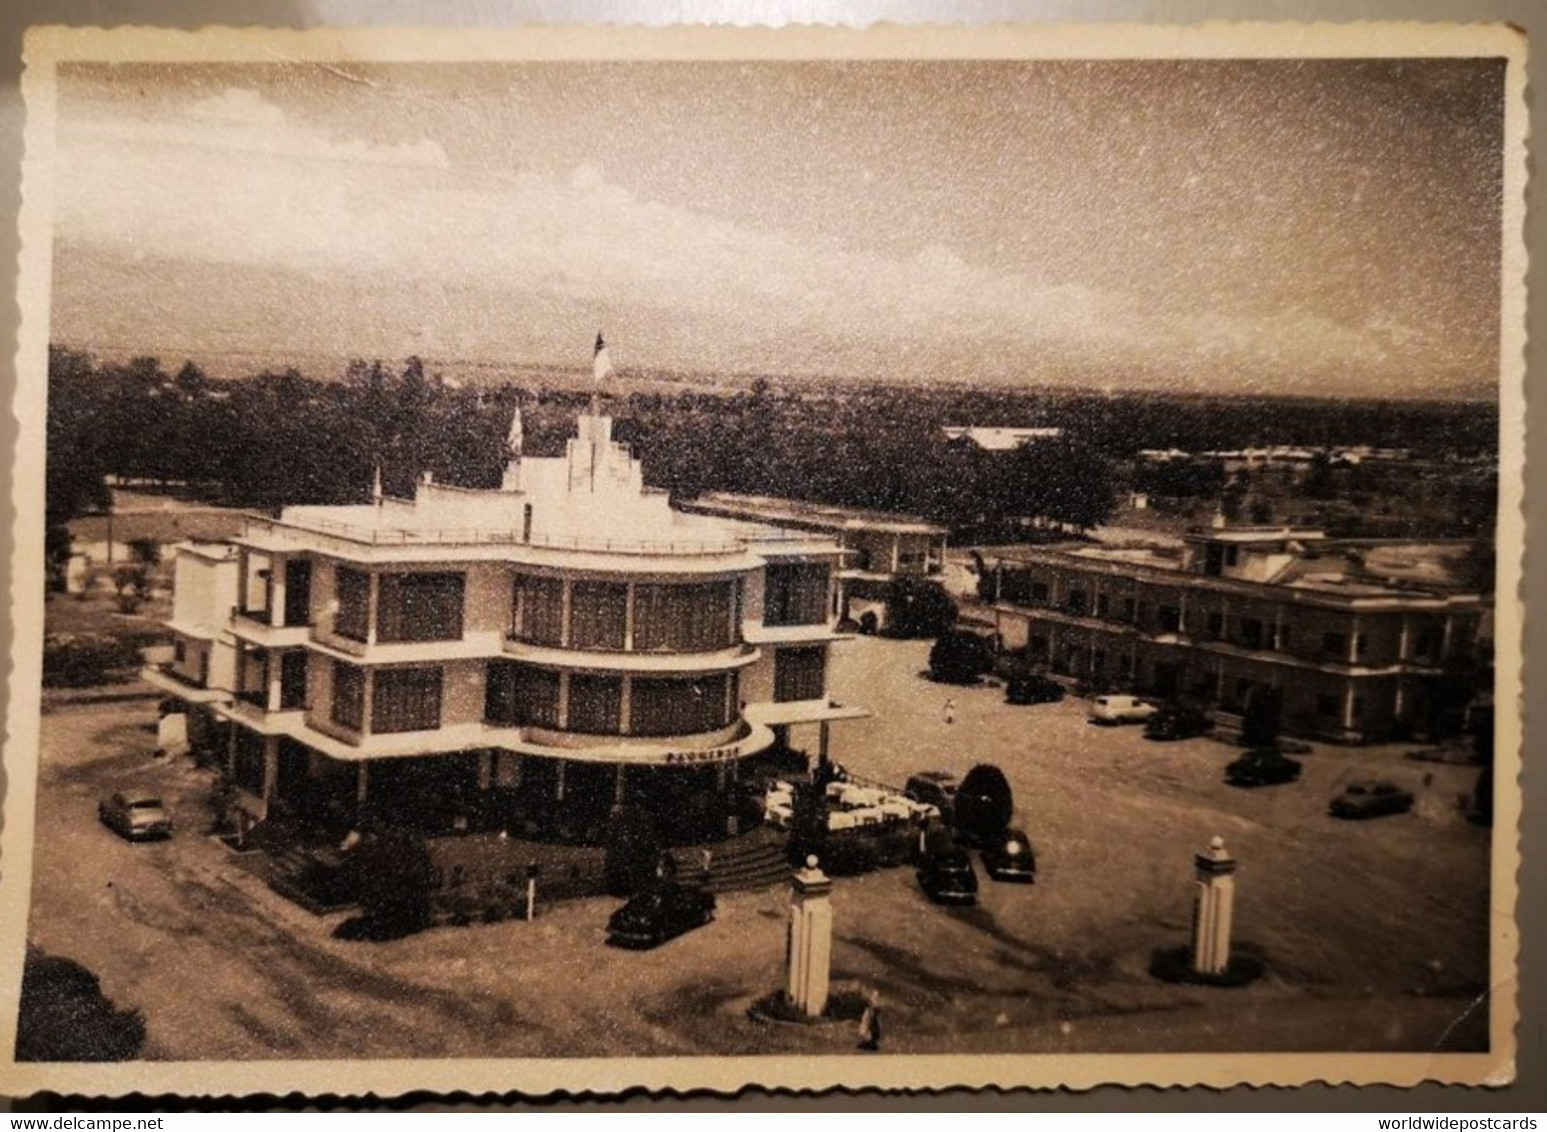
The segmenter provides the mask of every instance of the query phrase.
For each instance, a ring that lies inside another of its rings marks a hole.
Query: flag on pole
[[[597,384],[601,384],[612,372],[612,366],[603,335],[599,330],[596,340],[593,363],[594,378]]]
[[[518,404],[514,409],[511,423],[507,439],[508,452],[512,458],[520,458],[523,448],[524,436],[522,414]]]

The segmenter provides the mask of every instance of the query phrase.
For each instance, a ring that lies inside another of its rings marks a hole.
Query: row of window
[[[740,638],[741,584],[733,580],[671,584],[574,581],[524,574],[513,582],[511,635],[518,639],[541,645],[581,649],[692,652],[730,647]],[[463,636],[465,577],[455,572],[380,573],[376,607],[376,640],[383,643],[457,640]],[[765,570],[764,624],[775,626],[823,624],[827,619],[829,570],[823,563],[770,563]],[[370,638],[370,574],[341,566],[336,573],[337,610],[333,630],[342,637],[363,642]]]
[[[508,661],[492,661],[487,668],[485,718],[493,724],[534,726],[586,734],[652,736],[695,734],[720,729],[733,723],[739,714],[739,680],[735,672],[688,677],[631,677],[628,710],[624,712],[623,677],[615,674],[570,674],[566,698],[559,672]],[[371,732],[379,734],[438,729],[441,725],[444,671],[437,665],[375,669],[367,705],[365,668],[335,661],[331,721],[338,725],[362,733],[368,715]],[[779,649],[775,655],[775,700],[782,702],[816,699],[825,695],[825,649],[819,645]]]
[[[1007,602],[1051,608],[1072,616],[1091,617],[1149,628],[1162,633],[1193,633],[1205,640],[1226,642],[1245,648],[1290,651],[1294,641],[1292,625],[1251,617],[1238,617],[1231,623],[1222,610],[1190,610],[1185,618],[1180,605],[1155,603],[1151,619],[1149,604],[1132,597],[1115,597],[1101,591],[1093,595],[1084,588],[1067,588],[1055,607],[1049,584],[1019,572],[1005,572],[1000,597]],[[1320,635],[1319,657],[1360,660],[1368,657],[1368,641],[1363,633],[1327,630]],[[1433,660],[1443,651],[1443,630],[1433,625],[1421,627],[1412,637],[1411,656],[1419,660]]]
[[[739,640],[741,589],[736,581],[661,584],[576,581],[569,583],[567,619],[564,579],[522,575],[514,581],[511,631],[514,638],[539,645],[580,649],[687,652],[710,651],[731,646]]]

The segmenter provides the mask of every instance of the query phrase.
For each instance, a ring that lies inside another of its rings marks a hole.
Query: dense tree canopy
[[[754,493],[920,515],[946,525],[956,543],[1017,541],[1099,525],[1111,514],[1118,479],[1158,495],[1218,497],[1225,485],[1217,468],[1185,461],[1156,465],[1137,459],[1140,448],[1176,446],[1188,451],[1271,443],[1401,445],[1446,461],[1440,479],[1478,505],[1469,515],[1485,522],[1495,486],[1484,466],[1464,462],[1494,450],[1497,418],[1494,406],[1231,398],[1090,395],[1033,388],[919,387],[759,380],[740,393],[660,379],[650,389],[604,398],[617,435],[644,460],[648,481],[682,498],[710,491]],[[538,371],[511,370],[511,378],[461,383],[446,379],[424,360],[351,360],[338,375],[304,375],[294,368],[242,377],[212,376],[191,361],[171,368],[153,356],[101,363],[76,350],[50,349],[47,490],[50,523],[105,506],[104,475],[185,482],[212,500],[253,507],[363,501],[379,465],[387,493],[405,496],[426,471],[442,482],[485,488],[500,483],[512,410],[521,405],[527,455],[561,454],[590,391]],[[984,450],[968,440],[946,441],[942,428],[949,425],[1050,426],[1062,431],[1007,450]],[[1312,483],[1337,495],[1389,490],[1375,468],[1326,468],[1335,483]]]

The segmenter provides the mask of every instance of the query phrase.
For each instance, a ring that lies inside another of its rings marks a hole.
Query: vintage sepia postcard
[[[1525,42],[1505,26],[1261,25],[1194,28],[293,30],[34,29],[26,43],[16,527],[0,878],[0,1091],[107,1095],[781,1088],[1507,1082],[1514,1077],[1522,632]]]

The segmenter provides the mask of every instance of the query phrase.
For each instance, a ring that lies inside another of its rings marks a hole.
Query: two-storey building
[[[681,505],[693,513],[775,525],[783,529],[806,531],[834,538],[846,553],[833,595],[834,609],[842,618],[856,617],[872,608],[884,625],[892,581],[905,577],[941,580],[946,566],[947,528],[913,516],[870,509],[837,506],[783,498],[717,492],[704,494]]]
[[[866,714],[828,699],[828,658],[836,633],[833,597],[842,550],[835,540],[809,533],[680,513],[643,482],[642,468],[593,407],[562,458],[512,459],[500,490],[469,490],[422,481],[412,499],[380,498],[358,506],[290,506],[275,519],[253,517],[230,548],[182,547],[172,627],[185,660],[146,675],[191,705],[206,703],[229,725],[228,771],[252,813],[261,818],[275,811],[341,828],[369,816],[448,829],[505,827],[530,835],[593,842],[621,805],[647,806],[681,840],[727,832],[739,779],[748,762],[785,743],[790,727],[813,727],[825,757],[830,723]],[[183,587],[183,559],[207,565],[211,584]],[[218,660],[197,669],[187,658],[206,649]]]
[[[1257,687],[1274,687],[1282,695],[1284,726],[1296,732],[1353,743],[1408,733],[1437,733],[1453,723],[1470,689],[1455,686],[1472,670],[1488,602],[1466,579],[1477,548],[1469,542],[1417,543],[1327,539],[1321,532],[1280,528],[1221,528],[1189,535],[1180,549],[1070,545],[1000,553],[988,582],[1001,646],[1050,671],[1097,688],[1126,688],[1164,698],[1185,699],[1240,713]]]

